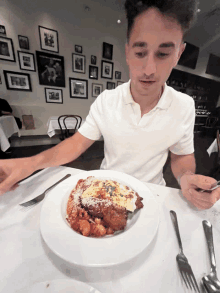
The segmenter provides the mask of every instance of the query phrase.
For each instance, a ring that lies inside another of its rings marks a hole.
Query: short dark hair
[[[129,41],[130,36],[134,23],[135,18],[142,13],[146,11],[150,8],[157,8],[160,13],[166,17],[170,17],[177,21],[181,27],[183,32],[183,36],[185,37],[187,33],[195,21],[197,16],[198,4],[199,4],[198,0],[141,0],[143,1],[137,0],[125,0],[125,10],[128,23],[127,34],[127,41]]]

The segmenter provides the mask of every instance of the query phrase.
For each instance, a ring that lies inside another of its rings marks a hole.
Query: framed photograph
[[[110,90],[115,89],[115,83],[113,82],[107,82],[107,87],[106,88]]]
[[[5,35],[6,35],[6,31],[5,26],[1,25],[0,26],[0,34]]]
[[[81,73],[85,73],[86,72],[85,68],[86,59],[84,55],[80,55],[73,53],[72,54],[72,68],[73,72]]]
[[[5,79],[6,86],[8,90],[27,91],[32,91],[31,85],[30,76],[29,74],[19,72],[7,71],[3,70],[4,75]]]
[[[117,86],[123,84],[125,82],[121,81],[117,81]]]
[[[40,85],[44,85],[60,87],[65,87],[65,78],[64,61],[64,57],[62,56],[52,54],[39,51],[36,51],[37,65],[38,69],[39,81]]]
[[[41,49],[44,50],[50,51],[58,53],[59,51],[58,34],[59,33],[55,30],[54,30],[40,26],[39,25],[39,29],[40,41]]]
[[[91,66],[90,64],[89,69],[89,78],[92,79],[96,79],[97,81],[98,77],[98,67],[96,66]]]
[[[121,72],[117,71],[115,71],[115,79],[121,79]]]
[[[77,79],[75,78],[69,78],[70,96],[72,98],[88,99],[88,80]]]
[[[106,59],[112,60],[113,52],[113,45],[109,44],[110,43],[103,42],[103,53],[102,57]]]
[[[45,98],[47,103],[54,103],[63,104],[63,96],[62,89],[49,88],[45,88]]]
[[[78,45],[75,45],[75,52],[81,54],[82,54],[83,48],[82,50],[82,46]]]
[[[0,36],[0,59],[4,60],[9,61],[15,62],[15,55],[14,50],[13,43],[12,39]]]
[[[34,54],[30,53],[22,52],[23,51],[18,51],[18,56],[20,68],[21,70],[36,71],[35,62]]]
[[[93,83],[92,86],[92,97],[96,97],[100,95],[103,90],[103,85],[101,84],[97,84]]]
[[[19,46],[21,49],[29,50],[29,41],[28,37],[19,35],[18,34]]]
[[[97,59],[97,57],[93,55],[91,55],[91,63],[92,65],[96,65]]]
[[[112,79],[113,77],[113,68],[114,64],[111,62],[106,61],[102,60],[101,73],[101,77],[103,78]]]

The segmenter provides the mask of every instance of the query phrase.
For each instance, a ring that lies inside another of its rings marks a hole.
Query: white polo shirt
[[[114,170],[124,172],[131,175],[144,182],[149,182],[162,185],[166,184],[163,178],[163,168],[168,156],[168,151],[178,155],[185,155],[194,153],[194,137],[195,107],[193,98],[187,95],[177,91],[165,84],[164,91],[157,105],[149,112],[141,117],[141,112],[139,104],[134,101],[131,95],[130,81],[119,86],[113,90],[106,90],[100,94],[91,106],[90,111],[84,124],[80,127],[79,132],[84,136],[93,140],[98,140],[102,135],[104,139],[104,157],[100,169]]]

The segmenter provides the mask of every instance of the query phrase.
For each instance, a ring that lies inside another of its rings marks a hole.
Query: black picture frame
[[[3,70],[6,86],[7,89],[10,90],[23,91],[27,91],[31,92],[32,90],[31,82],[29,74],[25,73],[10,71]]]
[[[36,72],[35,59],[34,54],[30,53],[23,52],[21,51],[17,51],[18,55],[19,65],[21,70],[32,71]]]
[[[115,79],[121,79],[121,72],[117,71],[115,71]]]
[[[101,93],[103,90],[103,85],[101,84],[92,83],[92,97],[98,97]]]
[[[102,60],[101,65],[101,77],[104,78],[109,79],[113,79],[113,75],[114,63],[109,61]]]
[[[50,88],[45,88],[45,97],[46,103],[52,103],[63,104],[63,93],[62,89]]]
[[[106,89],[110,90],[115,89],[115,82],[107,82]]]
[[[86,72],[86,59],[85,55],[83,55],[72,53],[72,68],[73,72],[81,73],[85,74]]]
[[[78,45],[75,45],[75,52],[81,54],[82,54],[83,50],[82,46]]]
[[[28,37],[20,35],[18,35],[18,37],[19,45],[20,49],[29,50],[29,41]]]
[[[102,56],[105,60],[106,59],[112,60],[113,54],[113,45],[105,42],[103,42],[103,52]]]
[[[14,49],[13,43],[12,39],[5,37],[0,36],[0,59],[3,60],[12,62],[16,62],[15,54]]]
[[[79,79],[70,77],[69,79],[69,83],[70,97],[71,98],[88,99],[88,80]]]
[[[94,79],[98,80],[98,67],[96,66],[89,65],[89,77],[90,79]]]
[[[209,54],[209,59],[207,65],[206,72],[204,73],[208,74],[218,77],[220,77],[220,57],[217,56],[213,54]]]
[[[93,55],[91,55],[91,63],[92,65],[96,65],[97,59],[97,57]]]
[[[65,74],[64,61],[64,57],[62,56],[44,52],[40,51],[36,51],[37,66],[38,68],[39,84],[42,85],[58,87],[65,87]]]
[[[37,26],[39,27],[39,34],[41,50],[44,50],[56,53],[59,53],[59,47],[58,32],[55,30],[41,26]]]
[[[178,66],[179,65],[193,69],[197,68],[196,67],[199,54],[199,47],[196,46],[187,42],[185,42],[186,46],[185,49],[182,54],[178,62]]]
[[[0,25],[0,34],[2,35],[6,35],[6,29],[4,25]]]

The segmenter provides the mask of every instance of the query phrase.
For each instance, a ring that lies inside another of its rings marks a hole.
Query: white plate
[[[101,170],[86,171],[71,177],[61,183],[49,193],[45,200],[41,210],[40,225],[41,233],[45,241],[51,250],[57,255],[68,262],[81,266],[92,267],[106,267],[123,263],[133,258],[143,251],[148,246],[155,236],[159,223],[159,212],[158,205],[153,195],[146,185],[130,175],[115,171]],[[66,206],[71,191],[75,186],[79,179],[85,179],[89,176],[95,176],[101,178],[112,179],[130,187],[142,197],[144,206],[143,208],[134,212],[128,220],[125,230],[115,235],[111,235],[101,238],[85,237],[71,229],[65,218],[66,214]]]
[[[60,280],[55,280],[43,282],[35,284],[27,289],[27,293],[102,293],[89,285],[88,284],[73,280],[68,280],[62,279]]]

